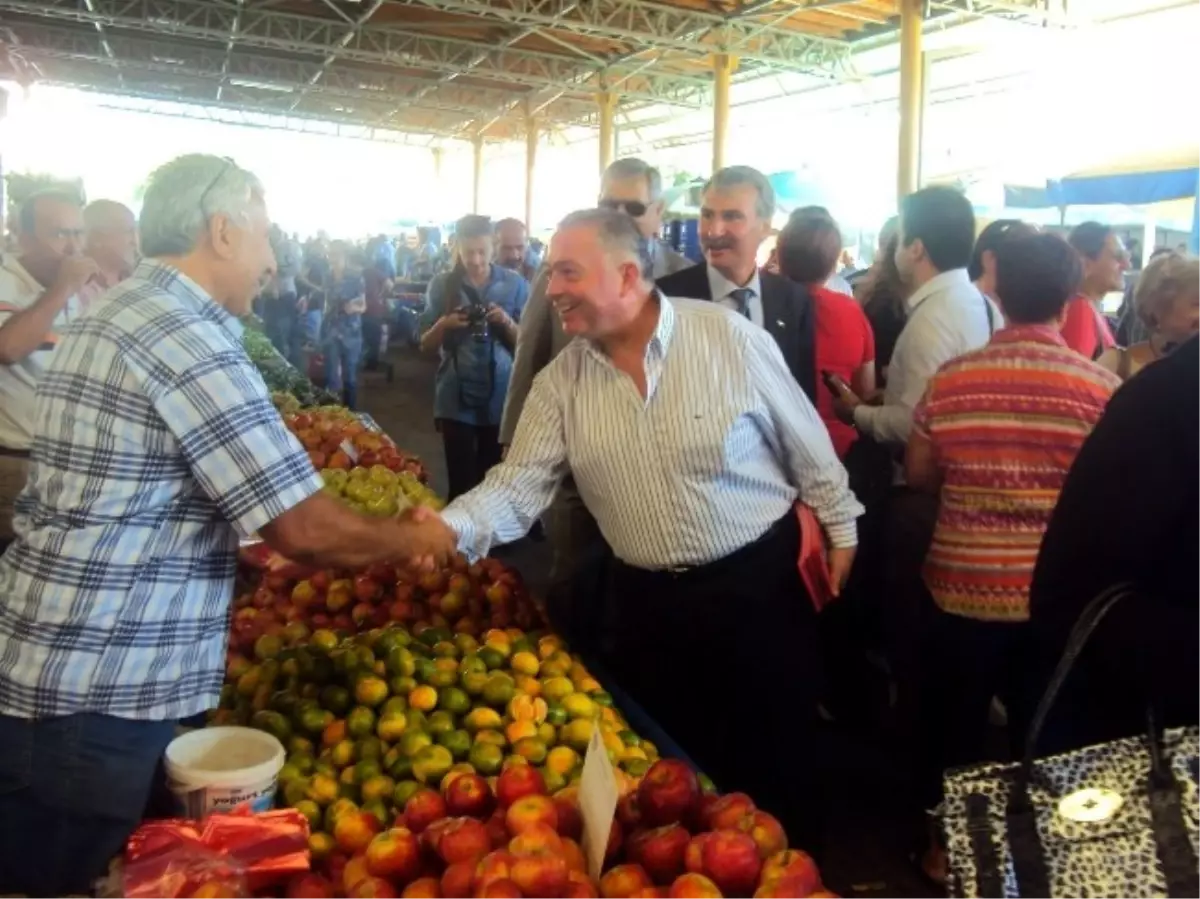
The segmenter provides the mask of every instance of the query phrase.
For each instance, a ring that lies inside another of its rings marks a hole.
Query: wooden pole
[[[479,214],[481,209],[481,198],[483,163],[483,135],[478,135],[473,138],[473,183],[472,210],[474,214]]]
[[[601,177],[612,163],[615,155],[614,124],[616,104],[616,95],[609,91],[604,91],[597,94],[597,100],[599,107],[599,166]]]
[[[898,200],[919,189],[923,83],[922,38],[923,0],[898,0],[901,20],[900,51],[899,139],[897,184]]]
[[[525,222],[528,235],[533,235],[533,214],[534,192],[535,188],[534,179],[538,141],[538,135],[537,122],[530,103],[526,100],[526,114],[525,118],[526,136],[526,187],[525,210]]]
[[[729,54],[723,53],[714,55],[714,90],[713,105],[714,113],[713,136],[713,173],[725,166],[730,108],[730,90],[732,75],[737,66],[737,58]]]

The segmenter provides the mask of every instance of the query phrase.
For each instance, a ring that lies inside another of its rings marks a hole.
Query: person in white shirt
[[[128,278],[136,267],[139,257],[139,241],[136,217],[128,207],[114,200],[100,199],[88,204],[82,212],[86,232],[85,255],[94,260],[99,268],[99,275],[95,283],[104,290]]]
[[[18,217],[18,253],[6,256],[0,264],[0,548],[12,539],[13,504],[25,483],[32,440],[36,385],[49,364],[62,332],[80,313],[79,293],[99,275],[97,263],[83,254],[84,230],[81,204],[69,193],[54,190],[35,193],[21,205]]]

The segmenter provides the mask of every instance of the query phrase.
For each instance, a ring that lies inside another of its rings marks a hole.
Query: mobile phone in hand
[[[839,396],[844,391],[850,390],[848,386],[839,376],[825,370],[821,370],[821,377],[826,387],[835,397]]]

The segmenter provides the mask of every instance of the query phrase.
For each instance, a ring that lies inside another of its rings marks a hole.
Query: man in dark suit
[[[657,286],[668,296],[716,301],[742,314],[772,334],[798,384],[815,403],[817,398],[817,373],[815,369],[815,309],[806,288],[780,276],[758,269],[757,252],[770,231],[776,203],[773,189],[764,174],[746,165],[721,168],[704,187],[699,234],[705,255],[705,262],[657,279]]]

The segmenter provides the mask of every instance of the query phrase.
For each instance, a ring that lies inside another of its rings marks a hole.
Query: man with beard
[[[34,431],[35,390],[54,355],[62,331],[83,312],[82,293],[91,290],[100,272],[96,262],[82,254],[85,236],[81,205],[75,196],[61,191],[43,191],[30,196],[18,213],[18,254],[6,255],[0,267],[0,549],[13,538],[14,503],[26,480]]]
[[[762,173],[748,166],[731,166],[718,171],[704,187],[699,231],[706,262],[656,280],[659,288],[668,296],[714,301],[740,314],[772,334],[791,372],[810,400],[816,402],[815,313],[807,288],[776,274],[759,270],[756,253],[770,232],[775,211],[774,189]]]
[[[610,553],[594,521],[580,499],[571,476],[567,476],[547,517],[547,532],[552,544],[553,556],[547,600],[548,612],[557,629],[580,648],[591,648],[598,636],[604,565]],[[629,215],[647,242],[653,278],[688,268],[689,261],[659,241],[664,207],[660,172],[640,159],[629,157],[614,161],[603,174],[598,206]],[[500,430],[500,443],[510,445],[535,376],[572,340],[552,313],[546,290],[550,271],[544,268],[534,281],[529,300],[523,311],[509,389]]]
[[[536,274],[527,263],[528,243],[526,225],[514,218],[505,218],[496,223],[495,230],[496,262],[502,267],[518,273],[531,282]]]
[[[799,388],[770,336],[747,320],[713,303],[671,299],[652,286],[644,238],[630,216],[604,209],[573,213],[561,224],[550,246],[548,294],[571,342],[535,380],[506,460],[490,470],[483,484],[453,502],[443,514],[461,550],[474,556],[521,537],[550,503],[568,468],[613,552],[614,675],[725,790],[747,790],[785,820],[796,843],[812,846],[801,832],[817,823],[806,781],[813,767],[807,756],[816,704],[815,611],[797,571],[800,527],[794,505],[799,499],[810,506],[828,537],[831,578],[835,592],[848,574],[856,546],[856,518],[862,513],[815,408]],[[736,705],[766,731],[754,742],[713,738],[712,713]],[[724,666],[695,666],[695,659],[724,658]]]

